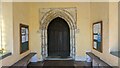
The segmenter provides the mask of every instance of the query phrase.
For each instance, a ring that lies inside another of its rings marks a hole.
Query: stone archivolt
[[[75,57],[75,48],[76,50],[75,45],[75,30],[77,27],[76,22],[77,12],[76,8],[43,8],[45,9],[40,9],[40,23],[41,35],[41,39],[42,43],[41,41],[42,46],[41,44],[42,50],[41,48],[42,52],[41,50],[42,58],[43,60],[48,57],[47,48],[47,28],[50,22],[54,19],[58,17],[59,17],[65,20],[69,26],[70,30],[70,57],[74,59]]]

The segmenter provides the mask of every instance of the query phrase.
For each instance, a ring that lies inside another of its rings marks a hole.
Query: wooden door
[[[64,19],[58,17],[54,19],[53,19],[48,26],[47,34],[48,38],[48,56],[51,57],[59,57],[57,56],[62,57],[66,57],[70,56],[70,32],[69,27],[67,23]]]

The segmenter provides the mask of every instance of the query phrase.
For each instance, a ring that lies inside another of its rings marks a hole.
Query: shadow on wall
[[[120,52],[120,42],[119,43],[120,39],[120,26],[119,28],[120,24],[120,18],[119,20],[120,16],[120,2],[119,0],[118,7],[118,51]],[[120,66],[120,57],[119,58],[118,60],[119,68]],[[119,57],[120,55],[120,53],[119,54],[118,52]]]

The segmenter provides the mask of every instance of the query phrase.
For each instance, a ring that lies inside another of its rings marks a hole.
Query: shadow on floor
[[[47,61],[40,62],[34,63],[30,63],[28,64],[28,68],[91,68],[91,63],[85,62],[81,61],[83,62],[81,62],[70,60],[49,60]]]

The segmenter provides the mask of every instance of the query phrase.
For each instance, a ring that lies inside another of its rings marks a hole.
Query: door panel
[[[47,33],[48,31],[47,36],[48,34],[48,56],[55,57],[59,56],[62,57],[66,57],[70,56],[70,32],[69,27],[67,23],[64,19],[58,17],[58,18],[53,19],[50,23],[48,27]]]

